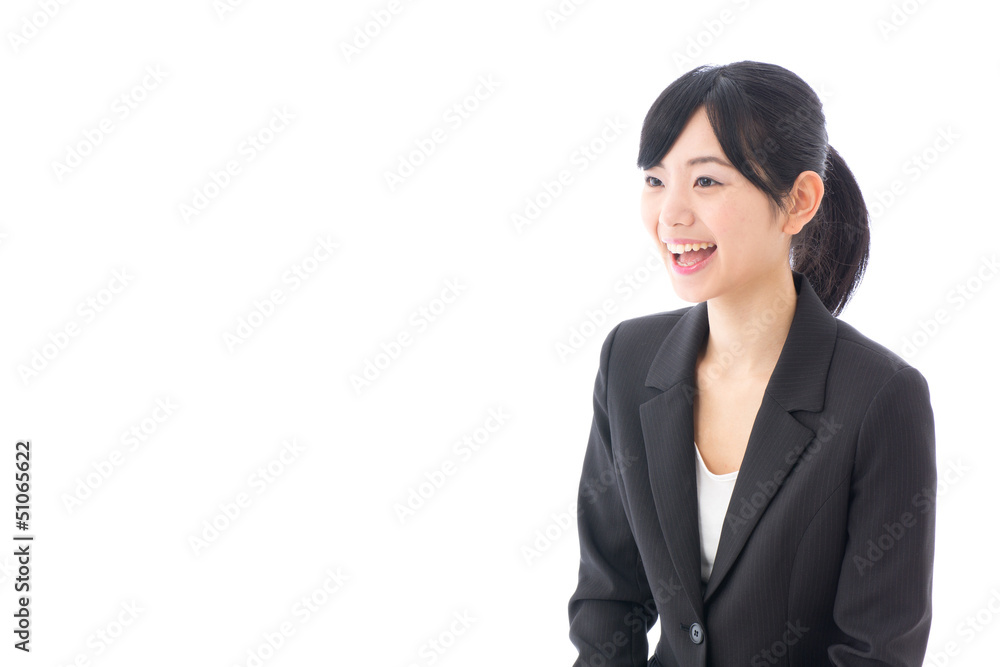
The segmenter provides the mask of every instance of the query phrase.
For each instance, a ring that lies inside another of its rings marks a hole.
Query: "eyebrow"
[[[705,163],[716,163],[720,165],[732,169],[736,168],[734,166],[724,159],[716,156],[709,155],[707,156],[701,156],[690,159],[687,163],[687,166],[692,166]],[[662,168],[664,167],[663,161],[654,166]]]

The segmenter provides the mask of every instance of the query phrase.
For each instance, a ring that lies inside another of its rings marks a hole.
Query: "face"
[[[783,231],[784,223],[776,220],[768,204],[768,198],[729,163],[713,131],[704,107],[699,107],[660,164],[643,171],[644,181],[641,198],[641,215],[644,226],[653,239],[667,267],[675,292],[684,301],[699,302],[727,294],[737,297],[765,287],[789,270],[788,253],[791,236]],[[674,244],[702,244],[715,245],[702,252],[708,256],[688,268],[679,264]]]

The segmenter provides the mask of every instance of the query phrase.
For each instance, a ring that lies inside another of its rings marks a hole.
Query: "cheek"
[[[769,241],[766,226],[761,220],[757,220],[743,212],[732,211],[730,215],[723,218],[724,222],[715,225],[713,231],[720,245],[726,248],[729,261],[737,263],[757,263],[769,257]]]
[[[646,197],[642,197],[640,204],[640,214],[643,225],[649,235],[655,239],[658,238],[657,232],[658,220],[658,209],[655,202],[651,201]]]

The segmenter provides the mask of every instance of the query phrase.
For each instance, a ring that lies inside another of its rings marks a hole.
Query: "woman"
[[[745,61],[722,66],[695,68],[671,84],[652,105],[642,126],[638,164],[643,171],[642,220],[663,258],[678,297],[697,305],[620,322],[604,340],[594,391],[594,416],[580,483],[578,521],[581,555],[578,585],[569,602],[570,638],[580,653],[575,665],[688,667],[866,665],[919,666],[923,660],[930,626],[936,478],[934,427],[927,383],[917,370],[837,317],[861,279],[868,257],[868,213],[853,174],[828,142],[821,102],[801,78],[777,65]],[[660,639],[650,659],[647,632],[659,618]]]

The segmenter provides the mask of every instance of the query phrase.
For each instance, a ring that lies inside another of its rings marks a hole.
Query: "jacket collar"
[[[738,555],[783,481],[815,433],[790,414],[796,411],[819,412],[823,408],[827,375],[836,341],[837,323],[802,273],[792,270],[797,299],[790,329],[768,383],[752,429],[727,514],[710,579],[703,588],[700,571],[700,547],[693,428],[693,398],[697,392],[695,362],[709,331],[707,301],[686,309],[663,340],[649,368],[645,385],[662,391],[639,406],[652,493],[664,538],[680,580],[698,617],[703,621],[703,604],[709,600],[735,562]],[[770,493],[760,493],[761,488],[770,489]]]
[[[837,329],[836,320],[823,304],[809,282],[802,273],[792,270],[794,286],[798,295],[795,311],[787,337],[766,389],[767,393],[787,411],[804,410],[813,412],[821,410],[824,401],[826,375],[832,355]],[[683,381],[694,382],[697,356],[708,334],[709,326],[706,302],[701,302],[688,309],[666,336],[650,366],[645,385],[665,390]]]

